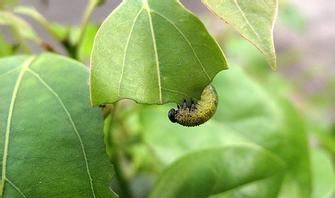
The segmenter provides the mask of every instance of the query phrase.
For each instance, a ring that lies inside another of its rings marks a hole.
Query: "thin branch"
[[[98,0],[91,0],[89,1],[83,16],[80,27],[80,33],[76,42],[75,42],[77,45],[79,47],[83,40],[85,34],[86,28],[93,13],[96,7],[99,5],[100,1]]]

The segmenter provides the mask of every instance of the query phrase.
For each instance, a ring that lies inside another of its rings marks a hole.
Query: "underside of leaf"
[[[269,65],[274,69],[276,69],[276,57],[273,39],[273,31],[275,19],[277,14],[278,4],[278,0],[254,1],[256,0],[202,0],[207,7],[225,21],[230,24],[244,37],[248,40],[260,50],[264,55]]]
[[[104,21],[97,34],[91,57],[91,74],[90,83],[92,104],[97,105],[105,103],[113,103],[123,98],[132,99],[140,103],[159,104],[170,102],[179,102],[184,99],[199,98],[204,87],[209,84],[217,73],[227,67],[224,55],[216,42],[209,34],[203,24],[177,1],[145,0],[129,0],[124,2]]]

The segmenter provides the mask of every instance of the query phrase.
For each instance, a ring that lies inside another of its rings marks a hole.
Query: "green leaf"
[[[312,191],[311,165],[310,160],[308,144],[304,122],[295,108],[293,107],[292,102],[281,98],[278,102],[278,106],[282,109],[283,113],[283,118],[282,122],[283,126],[280,130],[281,130],[281,135],[285,137],[281,141],[280,146],[279,144],[275,151],[287,163],[288,169],[284,184],[281,191],[280,198],[292,197],[293,198],[307,198],[311,197]]]
[[[91,101],[93,105],[105,103],[113,103],[123,98],[132,99],[140,103],[159,104],[170,102],[179,102],[186,98],[199,98],[204,87],[209,84],[217,73],[227,67],[224,55],[216,42],[209,34],[203,24],[177,1],[145,0],[129,0],[123,2],[104,22],[97,33],[91,57],[91,76],[90,80],[91,92]],[[192,80],[188,79],[192,75]]]
[[[242,70],[234,68],[230,70],[229,74],[223,75],[215,79],[214,85],[223,87],[219,93],[219,106],[221,105],[214,118],[216,121],[223,123],[247,139],[271,151],[281,158],[287,165],[287,172],[281,192],[284,196],[280,197],[297,197],[306,198],[310,196],[311,192],[311,178],[309,156],[306,133],[304,127],[304,123],[298,114],[296,110],[289,101],[284,100],[274,94],[270,95],[260,84],[246,75]]]
[[[313,191],[313,197],[316,198],[329,198],[333,197],[332,195],[335,191],[335,173],[333,168],[331,156],[319,149],[313,149],[311,153],[311,158],[313,170]]]
[[[102,116],[99,110],[90,108],[87,83],[88,77],[88,71],[85,66],[75,61],[52,54],[43,54],[36,57],[26,56],[16,56],[8,58],[0,59],[0,137],[0,164],[2,169],[1,174],[0,193],[4,198],[21,197],[60,197],[64,198],[101,197],[116,197],[109,188],[112,170],[107,158],[103,141]]]
[[[262,148],[246,145],[233,145],[220,148],[215,148],[194,152],[187,155],[180,159],[165,170],[159,179],[154,189],[151,194],[150,198],[183,198],[187,197],[198,198],[204,198],[208,197],[219,198],[247,197],[262,198],[276,197],[280,189],[280,185],[282,181],[285,168],[282,161]]]
[[[258,1],[244,0],[203,0],[203,3],[212,11],[225,21],[230,24],[244,37],[252,43],[264,54],[267,61],[272,68],[276,69],[276,57],[274,45],[273,40],[273,30],[275,19],[277,14],[278,4],[277,0]]]
[[[172,163],[180,157],[188,153],[199,149],[232,144],[249,143],[256,144],[274,153],[285,162],[287,167],[284,186],[281,190],[282,195],[286,194],[286,197],[299,198],[306,198],[310,196],[311,190],[311,185],[309,157],[306,136],[303,123],[292,106],[286,102],[277,101],[277,98],[269,94],[255,81],[249,77],[240,68],[232,67],[229,71],[219,74],[215,79],[213,83],[218,93],[219,97],[218,109],[213,118],[203,125],[195,128],[187,128],[168,122],[167,113],[171,105],[159,107],[147,107],[141,112],[140,117],[144,135],[145,143],[150,146],[161,162],[165,165]]]

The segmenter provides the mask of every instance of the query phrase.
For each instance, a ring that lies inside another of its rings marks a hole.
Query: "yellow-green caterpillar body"
[[[184,126],[197,126],[204,123],[210,119],[215,113],[217,108],[218,102],[218,98],[217,93],[215,89],[212,85],[208,85],[203,91],[200,100],[195,103],[194,103],[193,99],[190,104],[187,103],[185,99],[181,105],[177,105],[177,109],[172,108],[168,113],[168,116],[171,122],[175,123],[175,122],[180,124]]]

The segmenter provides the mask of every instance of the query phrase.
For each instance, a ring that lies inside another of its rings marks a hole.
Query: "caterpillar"
[[[218,103],[218,98],[217,93],[215,89],[212,85],[208,85],[203,91],[201,95],[201,99],[195,103],[192,99],[190,104],[185,99],[182,104],[177,104],[177,109],[171,108],[168,113],[168,118],[169,118],[171,122],[180,124],[184,126],[188,126],[188,127],[201,125],[207,121],[213,116],[216,111]]]

